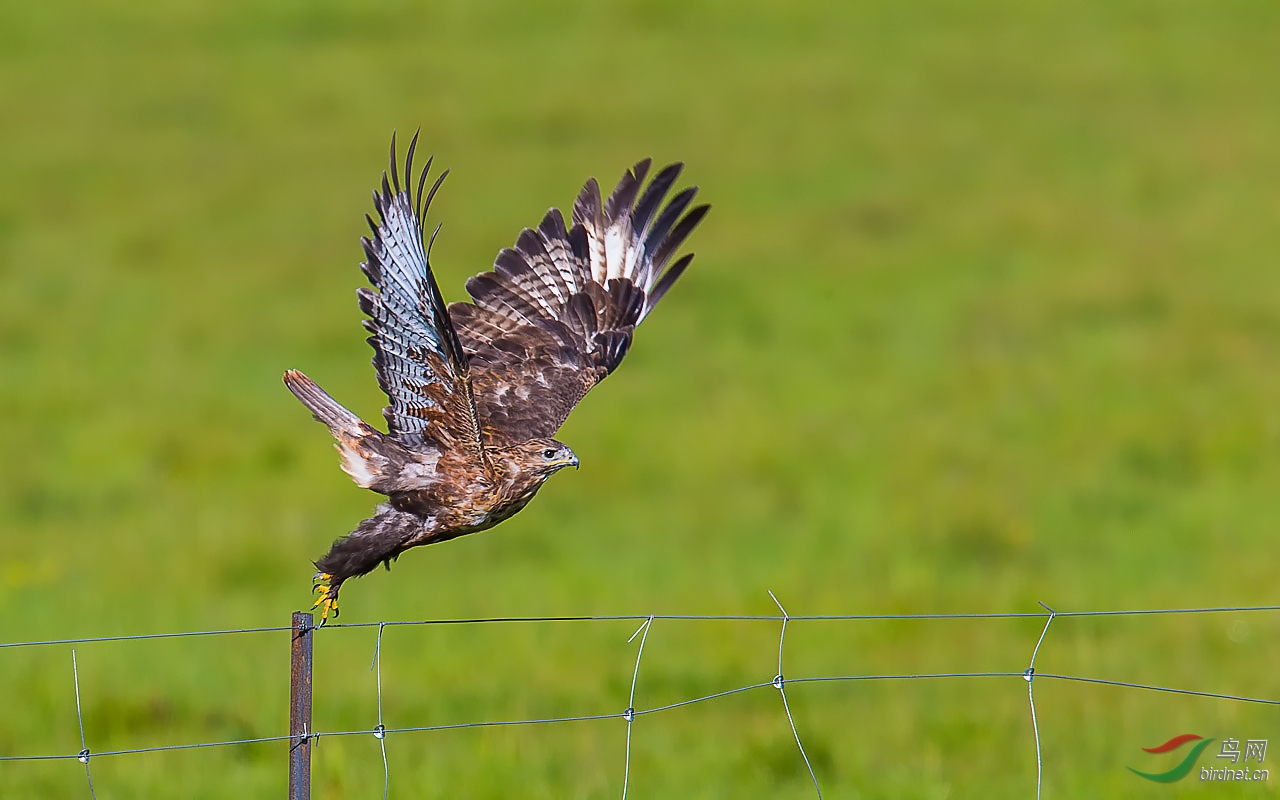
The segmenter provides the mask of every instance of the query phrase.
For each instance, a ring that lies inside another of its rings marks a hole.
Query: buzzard
[[[445,305],[429,264],[430,242],[425,242],[424,216],[448,172],[442,172],[427,191],[430,158],[413,183],[414,135],[404,163],[405,186],[401,186],[393,135],[390,166],[373,198],[379,221],[367,217],[373,237],[361,239],[367,259],[360,267],[374,288],[357,290],[380,387],[388,397],[385,434],[342,406],[299,370],[286,371],[283,382],[335,438],[343,469],[359,486],[387,496],[374,515],[335,543],[315,564],[321,622],[338,613],[338,594],[345,581],[389,564],[408,549],[491,528],[524,508],[551,474],[580,462],[568,446],[552,438],[577,403],[624,360],[635,329],[688,267],[692,253],[673,260],[676,251],[703,218],[710,206],[690,207],[697,189],[689,186],[666,200],[683,167],[678,162],[659,170],[645,187],[652,161],[645,159],[624,173],[613,192],[603,201],[595,178],[588,180],[574,202],[571,227],[553,207],[536,228],[522,230],[514,248],[499,252],[493,270],[475,275],[465,284],[472,301]]]

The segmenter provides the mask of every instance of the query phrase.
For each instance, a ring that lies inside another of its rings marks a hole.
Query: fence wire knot
[[[783,676],[780,672],[772,679],[771,685],[778,690],[782,690],[784,687],[785,681]]]
[[[375,738],[381,740],[385,738],[385,726],[379,723],[374,729],[374,734]]]
[[[304,727],[301,733],[295,735],[290,737],[293,741],[290,749],[294,750],[313,741],[314,739],[318,739],[318,734],[314,734],[310,732]]]
[[[83,764],[88,765],[90,758],[90,750],[87,748],[83,748],[78,755],[78,760]]]

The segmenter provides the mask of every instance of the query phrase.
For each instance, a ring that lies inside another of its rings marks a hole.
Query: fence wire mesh
[[[821,784],[802,742],[801,730],[787,700],[786,687],[797,684],[874,681],[904,681],[1018,678],[1026,682],[1036,766],[1035,797],[1040,799],[1043,786],[1043,760],[1034,689],[1036,682],[1045,680],[1100,685],[1269,706],[1280,705],[1280,698],[1255,697],[1183,687],[1175,687],[1088,676],[1038,671],[1035,662],[1055,620],[1076,617],[1135,617],[1155,615],[1191,615],[1280,611],[1280,605],[1076,611],[1058,611],[1042,603],[1039,612],[815,615],[790,615],[771,590],[769,596],[778,607],[779,615],[601,615],[462,618],[329,624],[311,631],[327,636],[341,636],[343,631],[377,627],[377,636],[370,671],[376,672],[376,725],[367,729],[308,731],[307,738],[314,742],[327,737],[373,736],[379,743],[384,771],[383,798],[389,797],[391,777],[386,740],[388,735],[469,729],[540,725],[620,719],[626,722],[626,742],[623,760],[622,797],[627,798],[631,768],[632,726],[636,719],[769,687],[778,691],[790,730],[819,800],[823,797]],[[526,719],[482,720],[390,727],[384,724],[382,667],[383,635],[388,627],[615,622],[630,621],[641,623],[626,644],[639,639],[626,709],[593,714]],[[1044,625],[1034,643],[1026,669],[1003,671],[890,673],[784,677],[784,656],[788,624],[822,621],[890,621],[1044,619]],[[661,621],[772,622],[779,624],[777,671],[771,679],[647,708],[635,707],[636,689],[648,635],[656,623]],[[204,742],[179,743],[92,752],[85,738],[76,650],[72,649],[72,671],[81,746],[79,753],[0,754],[0,762],[79,761],[84,767],[89,796],[96,800],[90,765],[91,758],[116,757],[148,753],[241,746],[292,740],[288,734]],[[266,626],[248,628],[56,639],[0,643],[0,650],[193,637],[217,637],[293,630],[292,626]]]

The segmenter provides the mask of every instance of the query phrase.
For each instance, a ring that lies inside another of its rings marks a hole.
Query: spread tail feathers
[[[316,384],[300,372],[291,369],[284,374],[284,382],[293,393],[311,412],[315,418],[329,428],[342,459],[341,467],[358,486],[384,494],[422,489],[439,480],[434,468],[440,453],[434,446],[423,446],[411,451],[395,439],[376,430],[333,399]]]
[[[327,426],[335,439],[337,448],[342,458],[342,468],[360,487],[386,492],[390,490],[386,483],[389,471],[382,435],[363,422],[359,417],[338,403],[316,384],[299,371],[289,369],[284,376],[284,382],[292,392],[312,413],[315,419]]]
[[[317,420],[327,426],[337,436],[340,431],[351,436],[359,436],[363,434],[363,424],[359,417],[338,403],[314,382],[298,370],[287,370],[284,375],[283,381],[290,390],[312,413]]]

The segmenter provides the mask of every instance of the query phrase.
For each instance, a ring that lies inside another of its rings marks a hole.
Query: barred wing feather
[[[500,251],[493,270],[470,278],[466,287],[474,302],[450,304],[449,314],[470,367],[482,437],[487,446],[552,436],[586,393],[619,365],[629,349],[634,330],[691,263],[692,253],[672,262],[676,251],[705,215],[710,206],[689,207],[698,189],[689,187],[666,199],[683,167],[677,163],[660,170],[641,193],[651,162],[645,159],[626,172],[603,203],[596,179],[588,180],[575,202],[569,229],[558,209],[551,209],[537,229],[524,229],[513,248]]]
[[[435,445],[443,449],[474,449],[479,457],[479,431],[465,354],[452,324],[428,261],[428,247],[424,247],[423,221],[430,203],[448,172],[443,172],[424,196],[431,159],[421,171],[416,193],[410,183],[416,135],[409,148],[405,164],[406,187],[401,188],[396,167],[395,142],[392,138],[391,179],[383,175],[381,191],[375,191],[373,199],[380,221],[369,220],[373,238],[361,239],[368,260],[360,266],[376,291],[362,288],[357,292],[361,308],[368,317],[363,324],[372,334],[368,340],[375,353],[373,361],[380,386],[391,404],[383,410],[392,436],[409,445]]]

